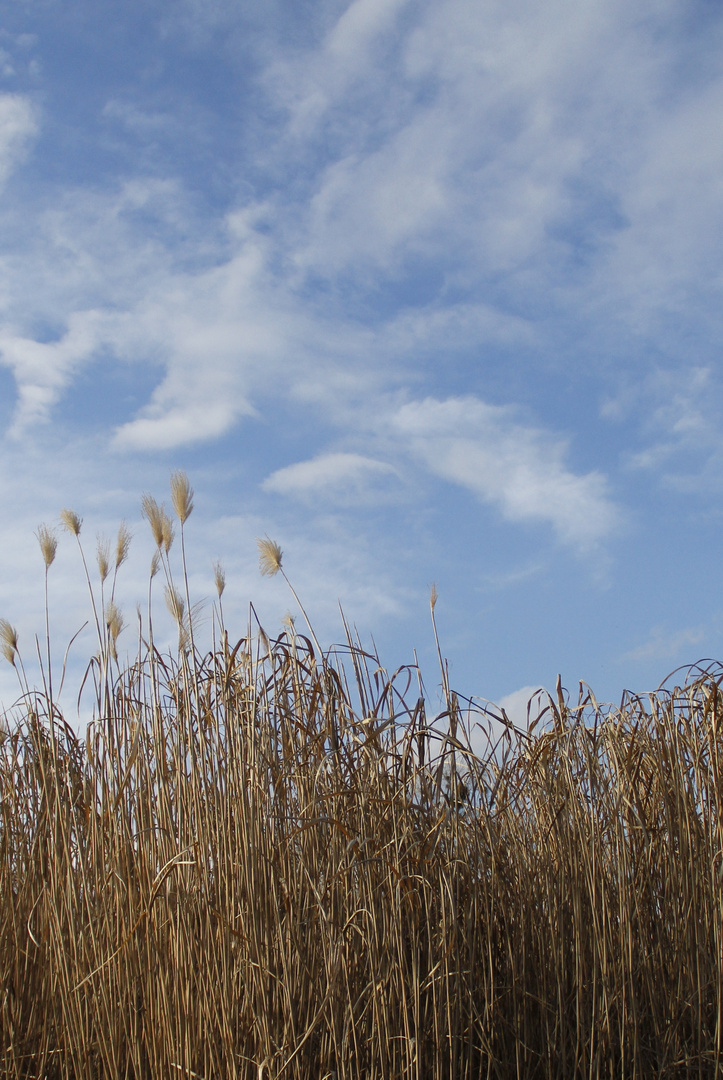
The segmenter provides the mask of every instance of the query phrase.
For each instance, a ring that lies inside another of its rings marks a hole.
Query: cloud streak
[[[626,654],[626,659],[640,660],[666,660],[671,661],[681,656],[686,649],[690,659],[690,647],[699,645],[705,639],[705,633],[700,627],[686,628],[676,631],[672,631],[664,626],[658,625],[652,629],[647,641]]]
[[[0,94],[0,187],[4,184],[25,155],[31,141],[38,131],[38,125],[35,109],[29,99],[19,94]]]
[[[592,549],[615,532],[620,523],[620,514],[610,495],[607,481],[598,471],[577,475],[566,464],[567,442],[541,429],[525,426],[516,420],[514,409],[490,405],[474,397],[439,400],[431,398],[401,406],[392,422],[401,439],[406,440],[413,454],[436,475],[470,490],[483,502],[496,506],[507,521],[550,524],[561,540],[583,552]]]
[[[29,252],[6,266],[7,310],[14,313],[1,330],[4,360],[18,382],[16,433],[49,416],[80,371],[102,354],[107,364],[139,359],[159,366],[159,382],[137,414],[116,427],[116,448],[157,451],[214,439],[267,408],[263,383],[284,371],[284,392],[308,403],[327,382],[326,404],[331,424],[348,404],[355,366],[371,367],[370,401],[383,384],[412,387],[425,357],[515,341],[526,355],[546,349],[557,330],[539,316],[540,295],[554,285],[553,309],[586,313],[584,330],[610,342],[622,325],[641,327],[666,297],[682,300],[698,274],[713,220],[721,154],[709,135],[720,105],[721,80],[661,100],[660,87],[676,58],[670,44],[651,57],[647,29],[620,3],[572,9],[568,0],[556,0],[543,11],[458,0],[412,7],[401,0],[358,0],[322,20],[316,45],[277,49],[257,82],[277,110],[265,134],[264,164],[277,179],[263,194],[213,217],[213,238],[204,237],[200,222],[184,237],[190,209],[169,159],[165,179],[127,178],[116,193],[65,192],[54,209],[39,219]],[[0,172],[15,167],[38,128],[34,111],[21,94],[0,97]],[[601,505],[602,488],[593,475],[573,485],[565,500]],[[368,316],[384,289],[398,290],[402,298]],[[321,303],[313,288],[320,278],[328,283],[329,303]],[[107,121],[118,112],[121,92],[103,106]],[[36,326],[61,326],[56,340],[44,340]],[[673,15],[657,8],[661,25]],[[602,536],[602,518],[590,530]]]
[[[265,479],[261,486],[264,491],[302,499],[328,495],[335,497],[360,497],[371,484],[398,474],[392,465],[356,453],[338,452],[323,454],[311,460],[296,463],[277,470]]]

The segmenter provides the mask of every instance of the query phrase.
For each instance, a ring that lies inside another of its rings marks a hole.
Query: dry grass
[[[681,687],[604,711],[588,696],[571,710],[560,696],[531,735],[510,730],[482,759],[471,754],[464,732],[476,711],[449,693],[447,712],[428,724],[412,670],[390,676],[355,642],[329,656],[292,630],[272,642],[258,630],[230,643],[219,612],[217,640],[204,655],[189,623],[185,573],[180,590],[172,582],[166,510],[146,504],[158,547],[152,573],[164,570],[179,622],[179,651],[173,658],[155,650],[150,624],[141,629],[137,659],[119,668],[108,598],[94,597],[99,646],[87,684],[95,687],[96,718],[82,738],[65,723],[51,694],[48,670],[42,691],[25,689],[0,751],[0,1073],[7,1078],[182,1078],[450,1080],[483,1077],[714,1077],[721,1063],[723,841],[720,818],[723,700],[720,671],[702,672]],[[24,678],[11,626],[1,624],[3,651]],[[176,477],[176,500],[187,518],[192,494]]]

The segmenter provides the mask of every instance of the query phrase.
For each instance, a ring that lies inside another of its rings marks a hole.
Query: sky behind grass
[[[338,603],[391,669],[419,655],[431,698],[438,692],[427,597],[436,581],[438,625],[453,684],[462,692],[498,700],[539,685],[590,683],[600,699],[618,700],[622,689],[652,690],[674,666],[722,654],[718,540],[722,518],[721,237],[723,218],[723,11],[713,2],[390,0],[291,2],[15,0],[0,3],[0,550],[0,614],[18,626],[25,656],[42,624],[43,565],[33,532],[68,505],[84,516],[88,552],[125,517],[136,536],[120,588],[129,627],[119,644],[134,652],[136,603],[144,598],[153,543],[139,510],[143,491],[166,499],[170,470],[185,468],[197,493],[187,535],[194,596],[212,598],[214,558],[227,567],[226,613],[242,633],[251,599],[271,634],[294,604],[279,582],[258,578],[254,537],[270,534],[285,550],[285,567],[324,642],[341,638]],[[57,657],[89,614],[78,553],[65,535],[49,579]],[[82,634],[69,663],[82,666],[93,639]],[[12,670],[0,672],[0,697],[14,697]]]

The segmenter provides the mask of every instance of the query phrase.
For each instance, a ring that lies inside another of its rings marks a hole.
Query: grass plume
[[[172,473],[170,482],[171,492],[171,499],[174,510],[182,526],[185,524],[193,509],[193,497],[194,493],[186,473],[181,470],[176,470]]]
[[[283,554],[279,545],[267,537],[263,538],[257,538],[257,545],[259,556],[259,565],[260,573],[265,576],[274,576],[282,570],[282,562]]]
[[[36,535],[46,569],[49,569],[55,559],[57,550],[57,538],[54,532],[46,524],[41,524],[38,529]]]

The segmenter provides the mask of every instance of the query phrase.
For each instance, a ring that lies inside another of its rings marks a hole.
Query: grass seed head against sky
[[[0,2],[0,488],[0,614],[19,627],[21,652],[33,657],[33,634],[42,628],[43,562],[32,533],[69,505],[83,516],[89,551],[125,517],[136,536],[121,576],[126,619],[145,594],[153,542],[139,509],[143,492],[167,499],[170,472],[184,467],[196,490],[196,508],[185,529],[195,598],[213,597],[213,560],[226,565],[226,616],[242,634],[250,599],[273,634],[293,602],[282,582],[258,577],[254,536],[268,534],[284,548],[284,566],[324,642],[342,636],[336,601],[391,668],[420,656],[431,697],[437,693],[428,600],[431,581],[440,589],[436,617],[453,684],[463,693],[519,701],[524,688],[587,680],[601,699],[653,688],[676,665],[720,654],[719,538],[722,513],[721,240],[723,221],[723,13],[715,3],[433,0],[360,0],[318,3],[157,0],[103,6],[86,0]],[[56,653],[89,615],[77,550],[64,534],[48,578]],[[5,704],[15,695],[7,665],[0,676]],[[134,650],[132,628],[118,643]]]

